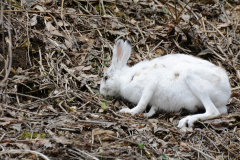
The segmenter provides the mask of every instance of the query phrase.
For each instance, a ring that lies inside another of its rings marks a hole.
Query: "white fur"
[[[100,93],[106,96],[117,96],[119,95],[132,102],[138,105],[132,109],[126,108],[119,111],[125,113],[129,113],[133,115],[143,112],[148,105],[152,106],[149,112],[143,115],[149,117],[155,114],[159,110],[164,110],[168,112],[178,112],[182,107],[192,112],[196,112],[198,108],[205,108],[206,112],[202,114],[198,114],[185,117],[179,121],[178,127],[191,126],[198,120],[205,120],[215,118],[223,114],[227,113],[227,109],[226,105],[230,97],[231,90],[227,74],[226,74],[225,70],[205,60],[191,56],[182,54],[172,54],[156,58],[150,61],[146,60],[138,63],[132,67],[128,67],[126,64],[131,52],[131,45],[126,41],[118,40],[115,45],[113,51],[113,59],[111,65],[104,74],[100,87]],[[105,80],[105,76],[107,76],[108,80]]]

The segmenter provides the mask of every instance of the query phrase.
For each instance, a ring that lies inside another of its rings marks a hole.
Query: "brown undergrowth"
[[[150,1],[138,0],[105,0],[39,1],[7,1],[1,0],[1,7],[0,66],[0,133],[1,159],[142,159],[239,159],[240,145],[240,122],[239,91],[240,65],[239,61],[240,49],[240,5],[238,1],[214,0],[195,1],[179,0],[154,0]],[[229,113],[217,119],[196,123],[193,129],[187,128],[183,131],[176,127],[178,120],[187,115],[184,110],[179,113],[168,113],[162,112],[151,119],[143,118],[142,113],[133,117],[118,113],[122,106],[134,107],[134,105],[123,99],[116,98],[112,100],[104,99],[99,93],[99,84],[104,70],[111,64],[112,47],[118,38],[130,39],[133,47],[132,54],[128,62],[130,66],[145,59],[150,59],[167,54],[182,53],[197,56],[207,60],[226,69],[229,76],[232,89],[232,96],[228,105]],[[12,59],[12,65],[9,64]]]

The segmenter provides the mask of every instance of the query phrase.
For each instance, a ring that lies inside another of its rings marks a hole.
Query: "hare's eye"
[[[108,76],[105,76],[104,79],[107,80],[108,78]]]

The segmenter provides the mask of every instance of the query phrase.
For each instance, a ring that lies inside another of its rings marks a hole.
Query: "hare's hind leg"
[[[227,111],[227,107],[225,105],[217,108],[220,113],[221,114],[225,114],[229,111]]]
[[[199,114],[188,116],[180,120],[178,126],[179,128],[186,126],[187,123],[189,127],[192,127],[194,123],[195,122],[199,120],[206,120],[215,118],[220,116],[221,115],[219,111],[215,106],[207,93],[204,92],[204,89],[206,89],[206,86],[211,86],[208,81],[203,79],[200,77],[196,75],[191,75],[191,74],[186,77],[186,82],[188,86],[191,90],[201,101],[205,108],[206,112],[202,114]]]

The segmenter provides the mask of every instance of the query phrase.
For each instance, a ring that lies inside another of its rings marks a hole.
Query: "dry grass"
[[[240,145],[240,122],[239,93],[240,65],[239,61],[240,49],[240,9],[239,2],[222,0],[218,3],[212,0],[188,2],[179,0],[171,1],[156,0],[150,1],[136,0],[132,2],[125,0],[114,1],[110,0],[51,1],[42,3],[33,1],[21,4],[21,1],[15,1],[10,5],[3,0],[1,4],[1,19],[2,24],[0,40],[0,112],[0,134],[1,158],[32,159],[69,159],[199,159],[239,159]],[[186,115],[184,111],[180,113],[161,113],[157,116],[150,119],[143,118],[141,114],[134,117],[117,113],[122,106],[134,107],[130,103],[122,99],[105,100],[99,93],[99,85],[104,69],[111,63],[112,46],[119,37],[132,40],[133,51],[128,64],[132,65],[145,59],[150,59],[167,54],[182,53],[194,55],[208,60],[217,65],[221,66],[227,70],[232,88],[232,97],[229,104],[229,114],[214,120],[196,123],[194,129],[179,130],[176,126],[179,120]],[[24,150],[21,155],[18,150]]]

